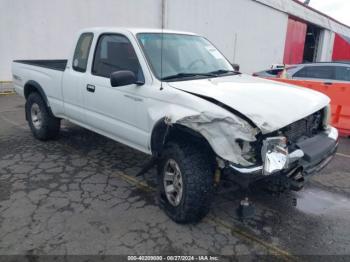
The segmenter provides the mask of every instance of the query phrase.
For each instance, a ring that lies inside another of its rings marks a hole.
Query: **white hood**
[[[259,127],[263,133],[269,133],[288,125],[313,113],[326,106],[331,101],[326,95],[309,89],[281,83],[249,76],[244,74],[238,75],[206,79],[172,82],[169,85],[178,89],[212,98],[238,111],[247,117]]]

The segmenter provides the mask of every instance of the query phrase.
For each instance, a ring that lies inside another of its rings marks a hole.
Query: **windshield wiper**
[[[241,74],[240,72],[236,71],[220,69],[218,70],[217,70],[205,73],[179,73],[172,75],[167,76],[162,78],[161,80],[169,80],[181,78],[186,77],[207,76],[205,77],[216,77],[223,74]]]
[[[167,76],[162,78],[161,80],[168,80],[180,78],[187,77],[205,76],[210,77],[216,77],[217,75],[213,73],[209,72],[211,73],[179,73],[172,75]]]
[[[241,74],[240,72],[231,70],[220,69],[218,70],[213,71],[207,73],[209,74],[212,74],[218,76],[216,75],[229,74],[227,73],[234,74]]]

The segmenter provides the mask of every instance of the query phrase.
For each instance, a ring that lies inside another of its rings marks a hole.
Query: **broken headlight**
[[[261,153],[263,164],[263,175],[269,175],[285,168],[288,166],[288,156],[287,139],[283,135],[278,137],[274,137],[266,138],[263,142]]]

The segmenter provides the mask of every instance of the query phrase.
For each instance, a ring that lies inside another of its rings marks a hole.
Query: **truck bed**
[[[55,70],[64,71],[66,67],[67,61],[62,59],[63,60],[56,59],[58,60],[16,60],[13,62],[20,63],[36,66],[47,68]]]

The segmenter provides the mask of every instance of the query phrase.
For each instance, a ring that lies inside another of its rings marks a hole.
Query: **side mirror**
[[[131,71],[127,70],[123,70],[119,71],[112,72],[110,78],[111,86],[114,87],[128,85],[132,84],[136,84],[140,85],[145,83],[143,82],[137,81],[137,79],[135,73]]]
[[[238,72],[240,70],[240,66],[237,64],[233,63],[231,64],[234,70]]]

